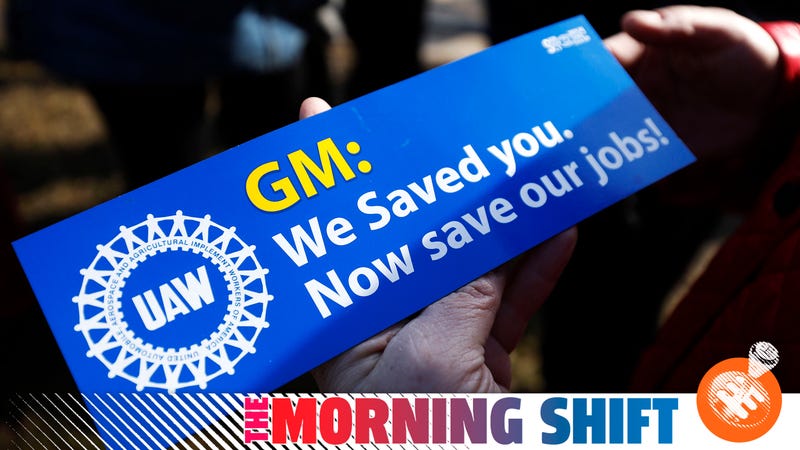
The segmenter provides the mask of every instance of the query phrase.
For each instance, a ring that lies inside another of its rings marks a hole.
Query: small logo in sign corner
[[[731,358],[718,363],[709,370],[700,382],[697,394],[697,405],[700,418],[708,429],[717,436],[730,442],[749,442],[761,437],[770,430],[777,420],[782,406],[782,394],[777,379],[771,371],[778,363],[779,358],[777,349],[770,343],[761,341],[751,345],[748,358]]]
[[[97,246],[97,254],[89,267],[80,271],[83,278],[80,294],[73,298],[79,309],[79,322],[73,329],[83,334],[89,347],[87,357],[95,357],[107,367],[109,378],[120,377],[134,383],[139,391],[148,388],[163,389],[171,392],[190,387],[206,388],[209,381],[223,374],[234,374],[235,366],[248,354],[255,353],[255,343],[261,331],[269,325],[266,319],[267,303],[274,298],[268,293],[265,277],[269,270],[260,265],[254,254],[255,246],[248,245],[237,236],[235,227],[226,228],[212,221],[209,215],[199,218],[184,215],[179,209],[175,215],[160,217],[148,215],[147,219],[131,227],[120,226],[118,234],[107,243]]]
[[[579,26],[568,30],[564,33],[547,37],[541,40],[541,44],[546,50],[548,54],[554,54],[560,52],[566,48],[577,46],[590,41],[591,37],[583,26]]]

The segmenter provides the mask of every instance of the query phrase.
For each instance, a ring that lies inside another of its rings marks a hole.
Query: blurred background
[[[162,2],[158,0],[0,0],[0,190],[2,197],[0,264],[0,363],[4,400],[19,392],[64,392],[76,389],[11,249],[11,241],[206,157],[294,121],[302,98],[320,95],[334,105],[478,51],[497,42],[577,14],[584,14],[603,37],[617,31],[620,14],[629,9],[655,7],[668,1],[544,2],[500,0],[434,0],[370,1],[366,0],[230,1]],[[515,392],[623,392],[639,353],[652,336],[664,314],[715,249],[717,241],[736,225],[736,217],[722,217],[708,211],[688,211],[658,203],[645,191],[581,223],[578,249],[560,284],[514,355]],[[757,19],[798,19],[798,5],[764,0],[704,2],[729,7]],[[293,392],[314,391],[313,382],[305,375],[282,389]]]

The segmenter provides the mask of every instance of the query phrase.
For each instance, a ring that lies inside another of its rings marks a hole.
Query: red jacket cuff
[[[781,102],[786,103],[800,99],[800,23],[789,21],[774,21],[770,22],[764,22],[760,24],[772,37],[780,48],[781,62],[783,69],[783,85],[779,92],[781,96]]]

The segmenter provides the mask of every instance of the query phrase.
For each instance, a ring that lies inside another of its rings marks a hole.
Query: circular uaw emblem
[[[89,267],[81,270],[83,278],[80,294],[73,298],[79,309],[79,322],[75,329],[83,334],[89,346],[86,356],[96,358],[107,367],[109,378],[121,377],[135,384],[137,389],[158,388],[172,392],[194,386],[205,389],[209,381],[223,374],[234,374],[236,365],[248,354],[255,353],[255,343],[262,329],[268,326],[266,319],[267,306],[272,297],[268,292],[265,276],[269,271],[260,265],[254,254],[255,246],[248,245],[237,236],[235,227],[226,228],[212,221],[209,214],[201,218],[187,216],[178,210],[175,215],[162,217],[147,216],[146,220],[131,227],[121,226],[117,235],[107,243],[97,246],[97,254]]]

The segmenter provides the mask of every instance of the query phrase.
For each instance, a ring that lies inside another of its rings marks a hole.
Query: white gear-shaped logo
[[[156,388],[174,392],[179,389],[195,386],[205,390],[209,381],[223,374],[233,374],[235,365],[247,354],[255,353],[255,342],[262,329],[270,326],[266,320],[267,303],[274,298],[268,293],[265,277],[269,269],[262,268],[254,254],[255,246],[248,246],[235,233],[235,227],[225,228],[213,222],[208,214],[201,218],[186,216],[179,210],[173,216],[156,217],[149,213],[146,220],[132,227],[121,226],[119,234],[104,245],[97,245],[98,253],[89,267],[80,271],[83,278],[80,294],[72,299],[79,306],[79,323],[73,329],[82,333],[89,346],[86,357],[95,357],[107,367],[109,378],[121,377],[135,384],[137,389]],[[177,349],[158,346],[145,342],[130,329],[121,309],[122,290],[132,270],[149,258],[170,251],[190,252],[200,255],[215,265],[223,275],[229,292],[227,311],[218,327],[199,343]]]

